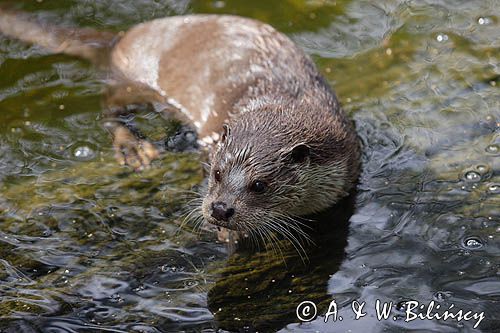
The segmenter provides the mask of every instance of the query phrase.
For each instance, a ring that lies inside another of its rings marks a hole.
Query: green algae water
[[[229,251],[211,232],[178,227],[189,204],[189,195],[204,183],[201,152],[166,153],[150,170],[137,174],[114,163],[110,140],[100,124],[105,75],[78,58],[47,53],[44,49],[0,36],[0,332],[275,332],[499,332],[500,324],[500,2],[496,1],[296,1],[211,1],[163,0],[29,1],[16,1],[16,7],[47,21],[70,26],[88,27],[118,32],[140,22],[166,16],[193,13],[225,13],[252,17],[268,23],[287,34],[311,56],[337,93],[344,108],[354,120],[363,145],[363,168],[356,194],[311,221],[314,243],[306,246],[308,257],[305,261],[284,241],[279,251],[269,249]],[[422,317],[433,301],[435,313],[466,311],[484,315],[477,327],[478,317],[467,320],[428,318],[405,321],[410,301],[420,302]],[[137,116],[143,130],[159,142],[179,125],[147,111]],[[295,310],[302,301],[312,301],[317,307],[317,318],[301,323]],[[378,301],[391,305],[387,319],[378,320],[375,308]],[[325,315],[333,300],[342,319]],[[352,305],[364,303],[365,316],[357,318]]]

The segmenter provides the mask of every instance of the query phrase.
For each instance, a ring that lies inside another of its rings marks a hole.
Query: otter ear
[[[310,147],[305,144],[299,144],[297,145],[291,149],[290,154],[290,158],[293,163],[301,163],[305,161],[309,158],[310,154]]]
[[[228,124],[223,124],[223,132],[221,136],[221,143],[224,143],[226,141],[230,134],[231,130]]]

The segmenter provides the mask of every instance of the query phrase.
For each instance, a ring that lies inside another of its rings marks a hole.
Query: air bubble
[[[490,186],[489,184],[488,191],[495,194],[496,194],[500,193],[500,185],[498,184],[491,184]]]
[[[407,306],[407,302],[409,302],[409,300],[404,300],[399,302],[395,305],[395,306],[394,310],[398,313],[404,313],[406,310]]]
[[[485,150],[487,153],[494,154],[498,154],[500,151],[500,147],[496,144],[491,144],[487,146]]]
[[[140,285],[137,287],[133,289],[132,290],[137,293],[138,292],[144,291],[146,288],[146,286],[141,284],[142,285]]]
[[[469,171],[465,173],[465,180],[466,180],[470,182],[478,182],[482,179],[481,178],[480,174],[474,171]]]
[[[436,36],[436,40],[439,42],[444,42],[448,40],[448,36],[445,34],[439,34]]]
[[[86,146],[81,146],[76,148],[75,148],[73,153],[74,157],[80,160],[87,160],[92,158],[95,156],[95,152],[90,147]]]
[[[491,20],[487,17],[482,17],[478,18],[478,24],[481,25],[487,25],[491,23]]]
[[[476,165],[476,170],[481,173],[484,173],[488,171],[488,167],[484,165],[478,165],[477,167]]]
[[[479,249],[483,247],[483,243],[482,243],[481,239],[480,239],[476,237],[469,237],[465,239],[464,238],[463,245],[464,247],[470,250],[475,250]]]
[[[124,301],[124,299],[118,294],[114,294],[109,297],[111,302],[116,303],[123,303]]]
[[[161,271],[164,272],[173,272],[173,273],[177,272],[178,268],[174,266],[164,265],[162,266],[161,267]]]
[[[448,292],[437,291],[433,296],[434,300],[438,302],[442,302],[446,300],[450,295],[450,293]]]
[[[196,281],[186,281],[183,283],[186,288],[190,288],[198,286],[199,283]]]

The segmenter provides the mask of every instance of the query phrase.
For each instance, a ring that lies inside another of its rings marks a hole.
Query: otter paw
[[[150,167],[151,161],[159,157],[159,152],[157,148],[147,140],[137,138],[131,131],[126,128],[119,128],[115,131],[114,140],[115,157],[120,165],[128,165],[138,171],[145,169]]]

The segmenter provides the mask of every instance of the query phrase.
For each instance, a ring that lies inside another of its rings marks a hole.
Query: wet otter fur
[[[118,161],[138,169],[147,167],[160,152],[123,119],[134,103],[152,103],[161,110],[173,111],[196,127],[201,143],[213,148],[210,159],[211,167],[207,191],[199,210],[208,222],[231,229],[243,231],[256,235],[295,229],[299,223],[297,217],[323,210],[334,204],[352,189],[358,176],[360,155],[359,142],[352,123],[342,111],[335,95],[310,58],[287,37],[268,25],[251,19],[227,15],[192,15],[163,18],[140,24],[123,33],[115,35],[93,31],[51,27],[17,11],[0,10],[0,31],[6,35],[42,45],[52,51],[78,55],[100,64],[105,63],[113,78],[106,97],[105,125],[113,136]]]
[[[334,114],[330,108],[337,105],[328,90],[321,91],[316,88],[314,99],[298,102],[292,99],[279,99],[257,103],[241,114],[233,126],[227,128],[228,134],[224,135],[217,147],[211,160],[212,173],[209,179],[208,192],[203,202],[203,214],[209,222],[228,228],[241,230],[248,233],[266,223],[276,223],[279,219],[288,224],[299,216],[309,215],[326,209],[348,194],[357,177],[358,163],[351,158],[351,154],[357,154],[357,143],[346,131],[350,124]],[[221,202],[226,204],[226,210],[234,208],[233,214],[227,218],[213,215],[213,202]],[[258,188],[254,187],[256,182],[262,183]]]

